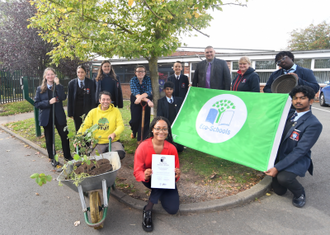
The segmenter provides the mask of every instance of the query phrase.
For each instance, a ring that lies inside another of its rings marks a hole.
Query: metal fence
[[[20,101],[24,100],[22,87],[21,86],[21,78],[25,75],[28,79],[29,97],[34,98],[36,91],[37,87],[41,84],[39,84],[39,79],[38,75],[27,76],[20,71],[11,72],[4,70],[0,70],[0,104],[8,103],[13,102]],[[67,91],[67,87],[69,80],[61,80],[61,83],[64,87],[66,93]]]

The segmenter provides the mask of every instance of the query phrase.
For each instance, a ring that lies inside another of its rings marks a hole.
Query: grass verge
[[[32,112],[34,107],[34,106],[29,103],[28,101],[24,100],[25,101],[11,102],[13,103],[0,104],[0,116],[5,116],[17,114],[29,112]],[[67,104],[67,100],[66,100],[62,102],[65,107]]]

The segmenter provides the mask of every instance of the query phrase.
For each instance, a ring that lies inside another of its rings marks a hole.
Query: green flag
[[[208,154],[250,167],[260,171],[265,171],[273,167],[284,126],[291,103],[291,98],[286,94],[243,92],[221,90],[190,87],[183,104],[175,120],[172,125],[172,133],[175,142]]]

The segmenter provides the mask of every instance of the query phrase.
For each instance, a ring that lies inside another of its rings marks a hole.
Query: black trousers
[[[59,135],[60,135],[62,145],[63,155],[64,153],[64,158],[68,160],[72,160],[73,159],[71,156],[70,152],[69,139],[67,138],[68,134],[68,130],[64,131],[64,127],[65,129],[66,125],[59,125],[59,124],[56,118],[55,119],[55,125]],[[47,126],[44,126],[44,134],[46,142],[46,146],[48,154],[48,156],[50,159],[54,159],[53,150],[53,129],[52,125],[53,125],[52,117],[50,114],[50,119]]]
[[[143,108],[141,104],[135,104],[134,102],[136,98],[135,96],[131,95],[130,99],[131,103],[131,119],[129,122],[134,137],[136,137],[136,133],[138,133],[137,140],[137,141],[141,141],[141,132],[142,116],[142,112]],[[150,115],[151,111],[150,107],[147,105],[145,107],[144,123],[143,134],[143,140],[147,138],[149,130],[150,120]],[[152,100],[152,97],[148,97],[148,99]],[[142,104],[146,104],[145,102],[142,102]]]
[[[73,116],[75,127],[76,132],[78,132],[79,129],[82,123],[82,120],[81,115],[75,115]]]
[[[151,181],[147,182],[142,182],[147,188],[151,189],[151,193],[149,199],[153,204],[157,204],[159,199],[161,202],[162,206],[167,213],[172,214],[176,214],[179,209],[179,196],[176,185],[175,184],[175,189],[163,189],[151,188]]]
[[[272,187],[275,193],[279,195],[282,195],[286,193],[287,189],[293,193],[295,197],[298,197],[305,193],[303,186],[299,183],[297,179],[296,180],[297,175],[291,172],[284,171],[280,171],[272,180]]]

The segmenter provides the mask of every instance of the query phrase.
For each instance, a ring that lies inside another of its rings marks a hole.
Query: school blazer
[[[296,124],[290,128],[288,132],[281,142],[278,152],[277,158],[277,162],[274,167],[279,171],[286,171],[294,173],[302,177],[303,177],[308,169],[311,175],[313,174],[313,166],[311,158],[311,148],[316,142],[322,130],[322,125],[314,115],[313,115],[311,111],[299,118]],[[294,111],[289,111],[288,120],[292,116]]]
[[[96,106],[95,95],[95,83],[91,79],[85,78],[84,90],[85,88],[86,90],[84,96],[84,113],[86,113],[87,114],[90,110]],[[78,78],[75,78],[70,81],[68,85],[68,106],[67,104],[68,117],[73,117],[74,115],[75,103],[76,95],[78,87]]]
[[[34,99],[35,103],[34,102],[35,107],[39,109],[39,125],[42,126],[47,126],[52,117],[50,117],[51,107],[52,109],[53,105],[50,105],[49,102],[48,91],[41,93],[41,87],[40,85],[37,89],[36,94]],[[59,125],[66,125],[66,116],[63,108],[63,104],[62,101],[66,100],[66,95],[64,91],[64,87],[60,84],[59,84],[55,86],[55,97],[57,97],[59,101],[55,103],[55,115],[57,122],[58,120]]]

